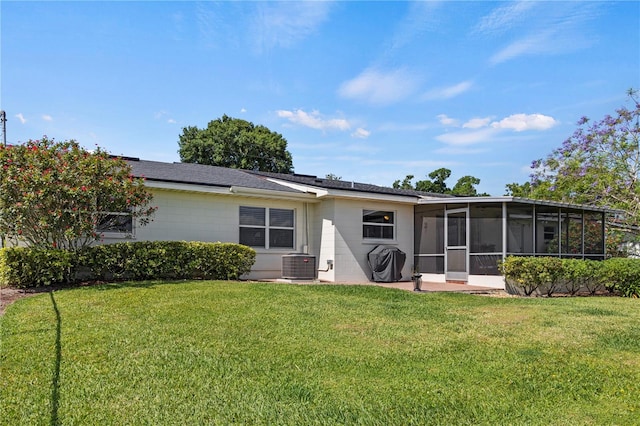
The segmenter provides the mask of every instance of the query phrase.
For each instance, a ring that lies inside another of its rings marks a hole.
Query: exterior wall
[[[306,244],[304,228],[304,203],[300,202],[233,195],[212,194],[167,190],[151,188],[154,195],[153,204],[159,206],[153,221],[143,227],[136,227],[134,241],[158,241],[162,240],[177,241],[226,242],[239,243],[239,206],[271,207],[291,209],[295,210],[295,234],[294,249],[272,249],[256,248],[256,261],[251,272],[246,278],[251,279],[281,278],[282,255],[302,251],[302,246]],[[123,242],[122,238],[105,238],[105,243]]]
[[[332,282],[368,282],[372,275],[367,261],[367,254],[379,244],[394,246],[406,253],[407,257],[402,273],[404,280],[410,280],[413,255],[413,205],[374,201],[360,200],[345,200],[335,199],[329,205],[319,207],[327,215],[323,217],[322,244],[322,252],[319,265],[324,268],[326,264],[324,256],[329,254],[333,244],[334,264]],[[394,240],[364,240],[362,234],[362,215],[364,209],[393,211],[395,215],[395,221]]]
[[[486,287],[498,289],[505,289],[505,283],[503,275],[469,275],[467,285]]]
[[[336,228],[334,222],[335,208],[335,204],[334,200],[327,200],[323,202],[312,206],[311,211],[313,212],[309,218],[311,226],[310,249],[311,253],[316,254],[318,262],[318,279],[322,281],[336,282],[336,271],[335,258],[336,260],[335,242]],[[333,268],[328,267],[327,261],[333,261]]]
[[[504,289],[505,287],[504,277],[500,275],[495,276],[487,275],[469,275],[468,278],[467,285],[474,286],[487,287],[499,289]],[[444,274],[435,274],[423,273],[422,276],[423,283],[429,283],[427,282],[438,283],[444,283],[446,282]]]
[[[261,197],[180,191],[152,188],[154,196],[154,203],[158,208],[153,221],[144,227],[137,226],[133,240],[148,241],[172,240],[176,241],[231,242],[237,243],[239,239],[239,206],[288,208],[295,210],[295,249],[268,249],[256,248],[256,262],[246,279],[273,279],[282,277],[282,255],[294,252],[306,252],[317,257],[318,280],[333,282],[368,282],[370,278],[370,269],[367,262],[367,253],[379,244],[395,246],[408,255],[402,273],[404,280],[410,280],[413,255],[413,205],[365,200],[328,199],[321,202],[309,203],[301,201],[277,200]],[[395,215],[394,240],[364,240],[362,236],[362,217],[363,209],[394,211]],[[124,239],[106,237],[104,243],[120,242]],[[333,261],[333,268],[328,267],[327,260]]]

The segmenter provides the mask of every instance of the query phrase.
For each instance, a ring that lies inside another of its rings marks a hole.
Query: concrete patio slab
[[[504,290],[495,288],[478,286],[459,283],[423,282],[420,293],[439,292],[456,292],[474,294],[507,294]],[[404,281],[388,283],[376,282],[341,282],[337,283],[333,282],[324,282],[316,280],[298,280],[279,279],[275,280],[265,280],[271,282],[298,284],[343,285],[367,285],[398,289],[408,291],[414,291],[414,285],[413,281]]]

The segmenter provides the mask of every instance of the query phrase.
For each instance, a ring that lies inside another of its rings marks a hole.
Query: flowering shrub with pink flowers
[[[101,237],[97,227],[109,214],[126,212],[131,214],[138,225],[143,226],[149,221],[156,208],[149,206],[153,195],[145,188],[143,179],[134,177],[128,164],[121,159],[113,157],[98,147],[91,152],[83,148],[74,140],[58,142],[45,136],[39,140],[30,140],[22,145],[0,146],[0,237],[9,242],[21,242],[29,246],[45,249],[53,248],[74,250],[90,245]]]

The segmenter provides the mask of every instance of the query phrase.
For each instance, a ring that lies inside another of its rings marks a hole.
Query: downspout
[[[309,250],[308,248],[309,240],[309,231],[308,210],[308,203],[304,201],[303,206],[303,211],[304,229],[303,252],[308,254]]]

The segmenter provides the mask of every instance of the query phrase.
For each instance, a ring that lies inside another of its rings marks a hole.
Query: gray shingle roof
[[[240,187],[296,193],[302,192],[268,180],[269,178],[326,189],[334,189],[359,192],[403,196],[424,197],[447,197],[446,195],[429,193],[412,190],[396,189],[363,183],[319,178],[315,176],[296,174],[286,174],[244,170],[188,163],[170,163],[124,158],[132,168],[133,174],[138,177],[143,177],[149,180],[156,181],[204,185],[208,186],[227,187],[236,186]]]
[[[248,173],[242,170],[213,166],[188,163],[170,163],[132,159],[126,159],[127,163],[132,167],[133,176],[143,177],[149,180],[156,181],[223,187],[230,187],[234,186],[277,191],[298,193],[302,192],[268,181],[266,178]]]
[[[335,189],[362,192],[406,196],[425,197],[441,197],[439,198],[451,197],[449,195],[429,193],[415,190],[399,189],[374,185],[365,183],[319,178],[315,176],[295,174],[284,174],[254,171],[246,171],[252,174],[269,177],[286,181],[328,189]]]

